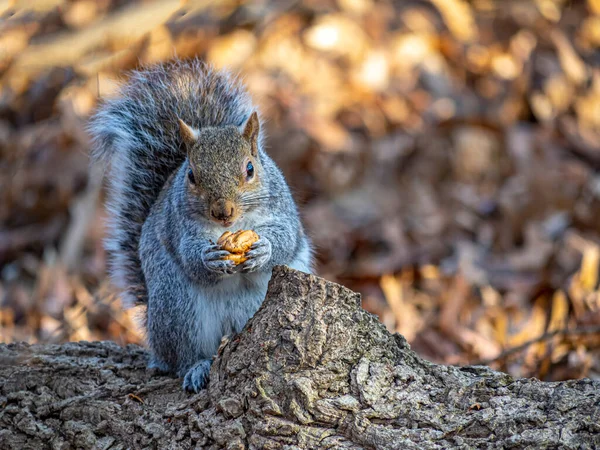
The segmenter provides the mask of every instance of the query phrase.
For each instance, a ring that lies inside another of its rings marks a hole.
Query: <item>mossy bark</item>
[[[123,348],[108,342],[29,346],[25,344],[0,345],[0,449],[116,449],[135,448],[178,449],[201,448],[259,449],[368,448],[395,449],[500,448],[600,448],[600,382],[584,380],[550,384],[531,379],[516,379],[484,367],[455,367],[432,364],[415,355],[400,335],[391,335],[375,317],[361,309],[359,295],[331,282],[283,267],[276,267],[265,302],[241,333],[222,345],[213,365],[209,388],[195,396],[182,393],[179,380],[146,369],[147,353],[136,345]]]

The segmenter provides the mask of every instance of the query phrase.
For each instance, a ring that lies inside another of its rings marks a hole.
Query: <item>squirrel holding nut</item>
[[[264,134],[259,117],[244,86],[228,72],[216,70],[198,60],[172,62],[133,72],[117,98],[106,101],[91,119],[89,129],[93,139],[93,157],[109,165],[109,229],[106,244],[112,281],[121,290],[125,306],[143,304],[147,340],[152,353],[150,366],[182,376],[185,390],[197,392],[206,385],[212,360],[223,336],[239,332],[263,302],[274,265],[285,265],[307,272],[311,272],[312,250],[288,186],[280,170],[263,149]]]

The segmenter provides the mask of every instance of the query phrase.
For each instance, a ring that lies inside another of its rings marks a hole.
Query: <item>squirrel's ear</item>
[[[258,147],[258,143],[257,143],[260,127],[258,115],[256,111],[254,111],[249,118],[243,128],[242,134],[245,139],[250,142],[252,155],[255,156],[257,155]]]
[[[182,119],[178,119],[179,124],[180,134],[183,140],[186,145],[191,145],[195,143],[198,139],[199,131],[186,124]]]

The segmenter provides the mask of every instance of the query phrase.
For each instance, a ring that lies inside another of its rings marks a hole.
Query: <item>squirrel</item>
[[[223,337],[240,331],[263,302],[274,265],[285,265],[311,273],[312,249],[299,217],[299,213],[283,174],[264,149],[264,133],[261,121],[248,93],[237,77],[226,71],[216,69],[197,59],[159,64],[133,71],[117,97],[104,102],[90,119],[88,129],[92,138],[92,157],[95,162],[106,164],[108,169],[108,236],[105,242],[111,279],[121,291],[125,307],[142,304],[147,343],[151,351],[149,367],[183,376],[184,390],[197,392],[206,386],[213,357]],[[226,258],[230,253],[215,242],[224,231],[253,230],[260,236],[246,254],[246,261],[238,265]]]

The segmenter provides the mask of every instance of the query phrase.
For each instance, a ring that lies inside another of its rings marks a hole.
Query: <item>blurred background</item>
[[[0,0],[0,341],[54,342],[111,339],[122,344],[142,341],[133,312],[124,313],[107,280],[103,244],[103,172],[90,168],[86,121],[100,100],[113,96],[129,70],[145,64],[196,56],[241,73],[268,123],[268,149],[288,178],[318,252],[318,274],[362,293],[364,308],[378,315],[389,330],[402,333],[417,352],[429,360],[450,364],[486,363],[517,376],[533,376],[547,380],[600,376],[600,300],[598,286],[600,246],[600,0],[312,0],[254,1]]]

